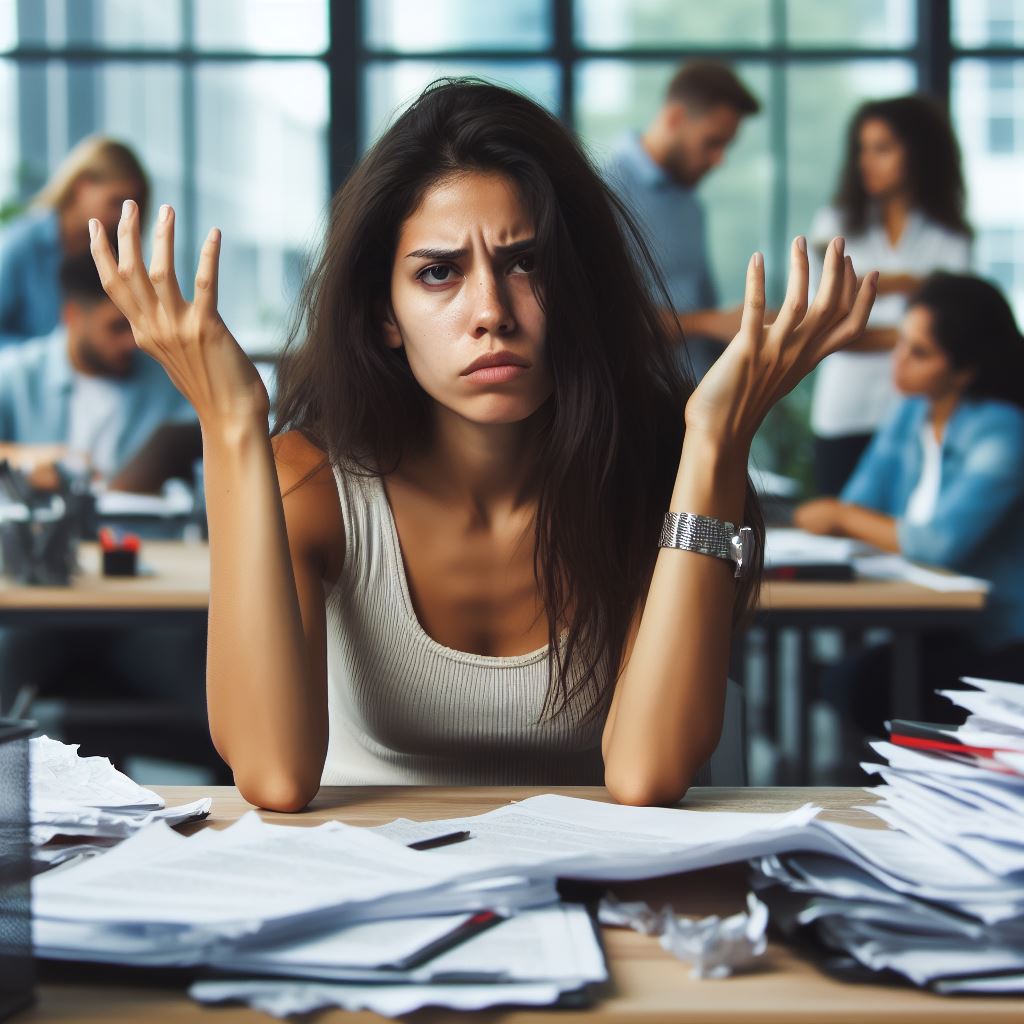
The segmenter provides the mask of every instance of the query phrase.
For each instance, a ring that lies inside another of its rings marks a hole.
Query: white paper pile
[[[464,864],[433,850],[429,856],[388,841],[370,831],[332,822],[313,828],[265,824],[253,811],[225,830],[205,830],[187,839],[159,823],[130,837],[104,856],[60,871],[37,876],[33,882],[34,936],[37,956],[144,965],[184,966],[209,963],[254,947],[295,941],[344,924],[402,916],[513,908],[556,899],[551,882],[535,882],[481,865],[480,878],[467,878]]]
[[[850,565],[857,577],[869,579],[908,582],[931,590],[943,592],[987,592],[990,588],[989,581],[928,568],[908,560],[897,554],[886,553],[861,541],[847,538],[816,535],[799,529],[773,527],[766,532],[765,565],[768,569],[782,567],[823,564],[830,565]]]
[[[30,830],[34,860],[51,866],[74,857],[99,853],[154,821],[161,820],[172,825],[206,817],[213,805],[209,797],[169,809],[156,793],[137,784],[113,767],[108,759],[100,757],[79,757],[77,745],[68,745],[44,736],[29,740],[30,788]],[[59,837],[77,837],[77,841],[53,843]]]
[[[861,843],[867,837],[868,857],[845,862],[803,854],[762,858],[757,865],[762,889],[776,885],[807,898],[793,925],[812,927],[829,948],[849,954],[870,971],[891,970],[939,992],[1024,992],[1024,685],[969,679],[976,691],[939,691],[971,713],[965,725],[942,728],[923,723],[892,722],[893,741],[871,744],[888,765],[863,764],[884,781],[869,792],[880,797],[879,803],[864,808],[898,831],[860,834]]]
[[[846,538],[823,536],[797,529],[772,527],[767,531],[765,549],[765,568],[781,566],[797,566],[819,564],[852,564],[856,556],[873,550],[862,542]]]
[[[460,916],[405,919],[341,928],[320,937],[216,962],[217,968],[252,972],[253,978],[197,982],[190,990],[195,998],[205,1003],[243,1002],[279,1017],[331,1007],[353,1010],[366,1009],[390,1016],[407,1013],[428,1005],[453,1009],[475,1009],[503,1004],[545,1005],[607,979],[605,959],[588,911],[579,905],[557,904],[524,910],[413,970],[391,970],[374,962],[393,959],[399,951],[411,951],[457,924]],[[308,980],[269,979],[258,975],[304,975]],[[352,963],[363,963],[363,970],[353,968]]]

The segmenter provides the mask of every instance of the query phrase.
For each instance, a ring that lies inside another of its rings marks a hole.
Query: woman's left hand
[[[841,531],[841,516],[843,505],[838,499],[831,497],[823,497],[806,502],[795,509],[793,516],[793,525],[798,528],[814,534],[825,535],[832,535]]]
[[[785,300],[772,326],[764,325],[765,293],[763,257],[756,252],[748,265],[742,323],[738,333],[705,376],[688,401],[685,412],[687,434],[695,432],[719,448],[745,460],[754,435],[770,409],[827,356],[854,341],[864,329],[876,292],[878,273],[872,271],[859,285],[851,260],[844,253],[845,241],[836,237],[827,248],[820,289],[808,310],[808,262],[805,239],[795,238],[791,251],[791,267]]]

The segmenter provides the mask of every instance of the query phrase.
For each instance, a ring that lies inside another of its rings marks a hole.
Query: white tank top
[[[540,721],[548,680],[548,647],[515,657],[488,657],[447,648],[430,638],[419,623],[410,596],[398,536],[382,480],[335,468],[345,536],[344,566],[338,583],[327,592],[329,744],[322,780],[324,785],[602,785],[603,767],[600,744],[604,715],[585,720],[582,707],[573,706]]]

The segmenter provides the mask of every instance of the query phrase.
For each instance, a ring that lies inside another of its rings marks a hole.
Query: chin
[[[448,407],[458,415],[471,422],[481,425],[510,425],[524,422],[533,416],[544,404],[546,397],[537,398],[533,396],[491,394],[478,396],[474,401],[461,403]]]

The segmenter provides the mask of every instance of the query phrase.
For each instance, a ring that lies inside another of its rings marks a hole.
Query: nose
[[[516,328],[514,318],[502,282],[489,267],[475,275],[474,283],[474,304],[472,322],[472,333],[475,338],[481,338],[488,334],[497,335],[508,335]]]

